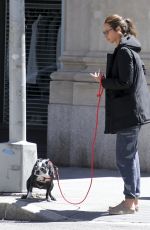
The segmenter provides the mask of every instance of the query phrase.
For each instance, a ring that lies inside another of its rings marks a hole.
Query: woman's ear
[[[117,32],[121,32],[121,27],[119,25],[116,29]]]
[[[119,25],[116,29],[116,33],[117,31],[118,33],[122,38],[123,35],[121,29],[121,27]]]

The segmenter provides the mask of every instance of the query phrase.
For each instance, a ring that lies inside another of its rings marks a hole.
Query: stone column
[[[0,182],[0,192],[22,192],[26,190],[26,181],[30,174],[37,157],[37,151],[36,144],[27,142],[26,139],[26,71],[25,67],[26,65],[25,61],[26,57],[25,52],[25,40],[24,7],[24,0],[10,0],[9,3],[9,61],[9,142],[0,144],[0,175],[1,173]]]
[[[149,20],[150,14],[147,7],[148,1],[144,0],[144,5],[140,0],[136,1],[136,6],[133,0],[130,1],[130,5],[127,6],[123,0],[106,1],[100,0],[63,0],[63,38],[64,43],[62,44],[63,50],[62,54],[60,58],[62,64],[62,68],[51,75],[52,80],[50,84],[49,122],[48,125],[48,156],[61,165],[86,166],[90,167],[92,135],[95,125],[95,115],[97,103],[97,96],[98,84],[90,77],[89,73],[100,70],[105,73],[106,61],[106,54],[113,51],[114,47],[106,42],[102,32],[104,18],[108,15],[118,12],[125,17],[129,17],[136,21],[139,32],[139,38],[143,46],[142,57],[147,67],[150,68],[150,43],[148,38],[149,30],[147,19]],[[105,102],[103,94],[99,117],[99,127],[97,136],[97,140],[95,148],[95,167],[102,168],[106,168],[115,169],[115,135],[104,135],[104,124]],[[150,126],[148,125],[142,129],[140,141],[141,159],[141,164],[142,170],[150,171],[150,160],[146,157],[150,150],[148,138],[150,137]],[[147,141],[147,147],[143,144]],[[145,163],[145,157],[149,163]]]

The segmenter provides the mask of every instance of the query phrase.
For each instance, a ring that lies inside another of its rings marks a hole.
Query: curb
[[[56,221],[67,221],[68,219],[67,217],[57,214],[53,211],[45,209],[42,208],[32,203],[29,203],[24,201],[11,198],[8,199],[8,197],[5,199],[3,196],[3,199],[0,199],[0,219],[5,220],[27,221],[49,222]],[[7,198],[7,201],[4,201],[6,200]]]

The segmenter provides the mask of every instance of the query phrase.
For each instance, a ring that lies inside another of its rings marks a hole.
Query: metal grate
[[[31,2],[25,1],[25,21],[26,43],[26,59],[27,81],[27,93],[27,125],[37,126],[46,126],[47,124],[48,109],[49,95],[49,90],[50,74],[57,70],[59,64],[57,61],[60,54],[60,39],[61,11],[61,1],[41,0],[29,0]],[[9,25],[8,21],[9,17],[9,10],[7,6],[6,35],[6,43],[5,47],[6,51],[5,64],[5,79],[4,110],[4,123],[8,123],[9,108],[8,103],[9,86],[8,77],[8,37]]]

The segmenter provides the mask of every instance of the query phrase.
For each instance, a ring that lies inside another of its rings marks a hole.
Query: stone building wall
[[[63,38],[62,43],[63,51],[60,58],[62,65],[61,69],[51,75],[52,80],[50,83],[49,120],[48,125],[48,156],[59,165],[72,166],[77,166],[90,167],[91,157],[91,148],[93,132],[95,125],[95,119],[97,103],[97,96],[98,84],[90,77],[89,73],[100,70],[105,73],[106,56],[107,52],[112,52],[114,47],[106,42],[102,32],[103,19],[108,15],[116,13],[126,17],[130,17],[135,23],[139,33],[138,37],[143,47],[141,55],[147,67],[147,81],[150,88],[150,26],[149,28],[150,19],[149,0],[112,0],[63,0]],[[116,167],[115,162],[115,135],[104,135],[104,128],[105,98],[103,94],[102,98],[99,117],[99,126],[97,135],[97,139],[95,147],[95,167],[100,168],[106,168],[113,169]],[[142,171],[150,171],[150,124],[142,127],[139,144],[141,167]]]

